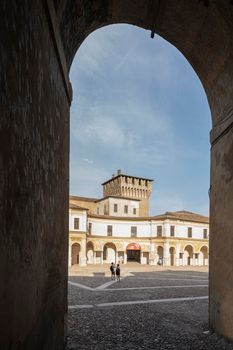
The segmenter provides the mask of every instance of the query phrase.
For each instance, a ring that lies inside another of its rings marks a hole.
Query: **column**
[[[191,266],[195,266],[195,254],[193,253],[192,252],[191,257],[190,264]]]
[[[143,251],[141,249],[140,254],[140,264],[143,264]]]
[[[159,258],[158,253],[157,246],[155,245],[154,255],[155,257],[155,263],[157,266]]]
[[[103,251],[101,251],[101,259],[100,257],[101,261],[101,264],[103,264]]]
[[[170,266],[170,259],[169,246],[169,242],[165,242],[163,246],[163,265],[166,266]]]
[[[80,260],[80,266],[86,266],[87,264],[86,249],[86,239],[82,239],[80,244],[81,246],[80,257],[79,262]]]
[[[116,249],[115,256],[115,264],[118,264],[118,257],[119,259],[118,255],[118,251]]]
[[[73,243],[69,242],[69,246],[68,259],[68,267],[70,268],[72,265],[72,244]]]
[[[180,244],[179,242],[176,246],[176,253],[175,262],[175,266],[180,266]]]
[[[93,263],[96,264],[96,251],[94,251],[93,254]]]
[[[155,257],[155,244],[153,243],[152,242],[150,246],[149,259],[149,263],[150,265],[154,265],[156,264]]]
[[[124,252],[124,264],[128,263],[127,262],[127,254],[128,253]]]

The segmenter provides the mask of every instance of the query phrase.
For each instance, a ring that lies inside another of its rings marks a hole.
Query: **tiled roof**
[[[69,198],[70,200],[83,201],[91,202],[95,202],[99,200],[98,198],[94,198],[86,197],[76,196],[70,195]]]
[[[70,203],[69,206],[70,209],[73,209],[86,210],[86,211],[89,210],[89,209],[82,207],[72,203]]]
[[[203,223],[209,223],[209,217],[199,214],[183,210],[181,211],[169,212],[165,212],[165,213],[160,215],[154,216],[154,219],[176,219],[186,221],[191,221]]]

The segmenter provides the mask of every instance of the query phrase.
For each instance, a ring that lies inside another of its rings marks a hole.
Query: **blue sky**
[[[211,128],[211,117],[206,95],[199,79],[190,64],[176,48],[160,37],[150,38],[150,32],[134,26],[119,24],[102,28],[89,35],[79,49],[72,64],[70,76],[73,88],[73,99],[71,111],[70,194],[93,197],[102,197],[102,183],[109,178],[119,169],[128,174],[154,179],[150,208],[151,216],[167,211],[185,210],[208,214],[209,162],[209,132]]]

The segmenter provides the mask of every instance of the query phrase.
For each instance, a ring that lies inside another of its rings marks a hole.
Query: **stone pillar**
[[[101,251],[101,264],[103,264],[103,251]]]
[[[166,266],[170,266],[170,259],[169,246],[169,242],[164,242],[163,249],[163,265]]]
[[[68,267],[70,268],[72,265],[72,244],[70,240],[69,245],[68,260]]]
[[[140,264],[143,264],[143,251],[141,249],[140,254]]]
[[[180,243],[179,243],[177,244],[176,245],[176,253],[175,262],[175,266],[180,266]]]
[[[232,121],[233,113],[229,114],[231,123],[226,132],[221,134],[212,144],[211,161],[211,176],[210,199],[210,256],[209,288],[210,294],[209,305],[210,327],[220,334],[226,337],[232,341],[233,337],[232,327],[233,321],[233,255],[232,251],[233,243],[233,155],[233,136]],[[232,88],[232,77],[227,80]],[[231,94],[231,106],[233,100]],[[233,65],[231,63],[231,70]]]
[[[181,266],[185,266],[184,259],[184,252],[182,252]]]
[[[118,255],[118,251],[116,249],[115,256],[115,264],[118,264],[118,259],[119,259]]]
[[[86,239],[82,239],[81,242],[80,246],[81,244],[80,259],[79,257],[80,266],[86,266],[87,264],[86,249]]]
[[[154,265],[156,264],[156,260],[155,257],[156,259],[155,252],[155,244],[153,243],[151,243],[150,248],[151,248],[149,254],[149,263],[150,265]]]
[[[193,253],[192,256],[191,261],[191,265],[194,266],[196,265],[195,253]]]
[[[127,262],[127,252],[124,252],[124,264],[128,263]]]
[[[93,263],[96,264],[96,251],[94,251],[93,254]]]

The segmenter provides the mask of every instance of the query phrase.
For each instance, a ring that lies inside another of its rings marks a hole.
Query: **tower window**
[[[133,214],[136,215],[136,208],[133,208]]]
[[[114,212],[116,213],[118,211],[118,207],[117,204],[114,204]]]
[[[128,214],[128,206],[126,204],[124,207],[124,213],[127,214]]]

